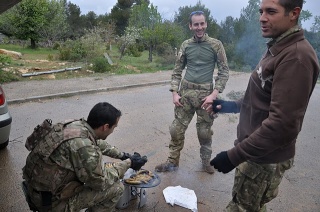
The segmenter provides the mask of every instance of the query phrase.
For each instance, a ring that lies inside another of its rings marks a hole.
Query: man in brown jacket
[[[261,15],[260,20],[262,36],[271,40],[267,43],[267,50],[252,74],[244,98],[236,102],[219,100],[214,102],[212,107],[207,108],[208,112],[234,112],[240,111],[240,116],[235,146],[231,149],[220,153],[209,163],[221,172],[228,173],[236,167],[234,185],[232,192],[233,197],[227,207],[227,211],[266,211],[266,204],[277,196],[278,188],[285,171],[292,167],[295,150],[296,139],[301,129],[305,113],[319,74],[319,63],[314,50],[304,36],[303,31],[298,25],[298,20],[304,0],[262,0],[259,9]]]

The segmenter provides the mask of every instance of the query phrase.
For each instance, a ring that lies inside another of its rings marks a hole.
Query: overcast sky
[[[211,12],[212,17],[217,20],[219,24],[228,16],[231,16],[237,18],[240,16],[241,9],[245,8],[248,4],[248,0],[201,0],[201,3],[207,7]],[[161,14],[162,18],[173,20],[174,15],[178,10],[179,7],[188,6],[195,6],[197,0],[150,0],[150,3],[157,7],[159,13]],[[117,2],[117,0],[67,0],[79,6],[82,14],[86,14],[90,11],[94,11],[97,15],[109,13],[113,7]],[[309,10],[312,14],[314,16],[320,16],[320,0],[306,0],[303,9],[305,10]],[[313,16],[309,22],[303,22],[303,28],[310,29],[311,26],[314,20]]]

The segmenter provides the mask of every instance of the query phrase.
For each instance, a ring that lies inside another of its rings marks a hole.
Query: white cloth
[[[187,188],[184,188],[180,186],[174,186],[176,187],[170,186],[163,190],[163,193],[166,203],[168,203],[174,206],[174,204],[178,205],[185,208],[192,210],[193,212],[197,212],[197,198],[194,191]]]

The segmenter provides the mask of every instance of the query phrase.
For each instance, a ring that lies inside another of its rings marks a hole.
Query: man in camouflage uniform
[[[24,187],[28,194],[27,200],[31,209],[36,209],[39,211],[79,211],[87,207],[89,211],[113,211],[124,190],[124,185],[120,181],[123,177],[125,172],[130,168],[138,170],[147,162],[147,157],[141,157],[137,152],[132,155],[120,151],[116,148],[108,144],[105,140],[113,131],[118,124],[122,112],[106,102],[102,102],[95,105],[91,110],[86,121],[84,119],[67,121],[53,125],[46,120],[41,126],[36,127],[34,131],[28,138],[26,142],[27,149],[31,151],[27,158],[25,167],[23,169]],[[106,167],[103,162],[102,155],[123,160],[120,162],[114,163],[112,167]]]
[[[205,32],[207,25],[205,14],[201,11],[195,11],[190,14],[189,26],[190,30],[194,32],[194,37],[183,42],[180,48],[176,61],[175,67],[173,71],[170,91],[172,92],[173,98],[173,102],[175,106],[175,118],[170,127],[171,141],[169,145],[169,156],[166,162],[155,167],[155,171],[162,172],[177,170],[179,163],[180,153],[184,146],[185,132],[195,113],[197,114],[197,121],[196,125],[197,133],[200,145],[200,155],[204,170],[211,174],[215,172],[209,163],[212,151],[212,131],[213,117],[209,116],[205,109],[224,89],[229,76],[229,69],[227,64],[227,60],[224,48],[222,44],[219,40],[209,37]],[[218,68],[218,75],[215,80],[213,76],[216,63]],[[182,72],[186,68],[185,77],[182,80]]]
[[[234,184],[232,191],[232,198],[225,211],[234,212],[267,212],[266,204],[276,197],[278,193],[278,189],[285,172],[292,167],[295,155],[297,138],[300,132],[310,97],[313,91],[319,75],[319,65],[316,53],[310,44],[305,38],[303,30],[298,25],[298,20],[303,4],[303,0],[262,0],[260,6],[260,21],[262,36],[270,39],[267,44],[267,50],[251,75],[244,97],[238,101],[214,101],[213,112],[241,112],[237,129],[237,137],[234,148],[221,152],[210,162],[219,172],[228,173],[236,167],[235,173]],[[208,112],[212,112],[208,106]]]

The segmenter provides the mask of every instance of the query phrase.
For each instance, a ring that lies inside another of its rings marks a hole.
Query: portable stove
[[[147,194],[146,189],[149,188],[154,187],[160,184],[161,180],[157,174],[153,173],[154,174],[154,178],[147,183],[138,184],[138,185],[129,184],[122,180],[122,182],[124,185],[124,191],[116,206],[116,208],[121,209],[127,208],[129,206],[129,202],[134,199],[139,199],[138,208],[142,207],[146,204],[147,200]],[[129,169],[126,173],[124,179],[129,178],[126,176],[132,176],[130,175],[134,173],[134,171]]]

